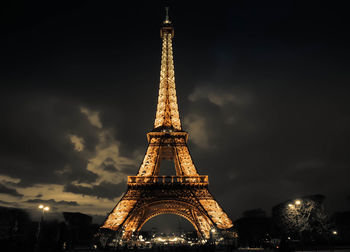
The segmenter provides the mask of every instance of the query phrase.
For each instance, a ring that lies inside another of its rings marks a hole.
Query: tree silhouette
[[[273,208],[273,215],[275,224],[285,233],[289,234],[298,233],[300,237],[304,232],[313,235],[320,235],[326,237],[328,236],[330,227],[327,214],[324,208],[323,203],[325,197],[322,195],[311,195],[292,200],[287,201],[282,203],[278,205]]]

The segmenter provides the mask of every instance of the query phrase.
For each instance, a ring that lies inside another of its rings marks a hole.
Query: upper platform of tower
[[[162,53],[161,60],[160,81],[159,88],[158,101],[155,121],[154,124],[154,129],[151,131],[182,131],[181,121],[180,121],[177,101],[175,81],[174,64],[173,55],[172,40],[174,36],[174,29],[170,20],[168,12],[169,8],[167,6],[165,20],[163,21],[160,33],[162,40]]]

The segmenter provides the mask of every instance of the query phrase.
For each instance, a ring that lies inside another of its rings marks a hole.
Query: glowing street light
[[[337,235],[339,233],[335,230],[333,230],[332,233],[333,235]]]
[[[37,207],[42,210],[41,222],[42,220],[43,222],[44,217],[44,213],[50,210],[50,208],[51,207],[47,206],[41,204]]]
[[[38,224],[38,228],[37,232],[36,239],[35,251],[38,251],[39,249],[39,240],[41,232],[41,226],[43,222],[44,218],[44,215],[45,211],[49,211],[50,209],[50,207],[49,206],[45,206],[41,204],[37,207],[42,210],[42,214],[40,222]]]
[[[293,214],[295,219],[297,230],[298,228],[299,236],[300,240],[302,240],[302,232],[299,221],[300,221],[299,219],[302,213],[301,211],[302,209],[302,201],[300,199],[296,199],[293,203],[289,203],[288,205],[289,211],[288,209],[286,210]],[[290,239],[290,237],[287,238]]]
[[[45,211],[49,211],[50,209],[50,207],[49,206],[45,206],[41,204],[41,205],[38,206],[39,209],[42,209],[43,214]]]

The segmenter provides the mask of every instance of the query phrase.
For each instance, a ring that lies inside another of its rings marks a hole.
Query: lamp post
[[[42,224],[44,220],[44,214],[45,212],[50,210],[50,207],[49,206],[45,206],[41,204],[37,207],[42,210],[41,218],[38,224],[37,239],[35,251],[38,251],[39,247],[39,240],[41,232]]]
[[[298,233],[299,233],[299,238],[302,246],[302,230],[301,230],[299,218],[301,206],[302,206],[302,201],[298,199],[294,201],[294,204],[290,203],[289,202],[288,206],[291,211],[295,211],[295,215],[294,213],[296,225]]]
[[[332,230],[331,232],[331,236],[330,236],[328,231],[328,241],[330,249],[330,251],[334,251],[334,250],[336,239],[338,235],[339,234],[337,230]]]
[[[42,216],[41,217],[43,221],[44,216],[44,212],[47,211],[51,210],[50,209],[50,207],[49,206],[45,206],[41,204],[41,205],[38,206],[39,209],[42,209]]]
[[[210,237],[209,239],[211,244],[215,246],[216,237],[217,235],[217,231],[215,227],[214,227],[210,229]]]
[[[45,206],[41,204],[41,205],[38,206],[38,208],[42,210],[41,220],[40,221],[38,227],[38,235],[37,233],[38,237],[39,237],[41,229],[42,222],[44,221],[44,215],[45,211],[49,211],[50,209],[50,207],[49,206]]]

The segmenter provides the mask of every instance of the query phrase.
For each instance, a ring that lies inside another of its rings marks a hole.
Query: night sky
[[[348,10],[336,1],[247,1],[177,1],[171,5],[170,16],[175,28],[174,46],[175,73],[180,114],[184,130],[189,132],[189,147],[198,172],[203,175],[209,175],[210,192],[234,221],[246,210],[261,208],[270,213],[271,207],[288,199],[317,193],[326,195],[326,207],[330,213],[350,208],[350,163],[349,148],[350,126],[349,71],[350,63]],[[52,206],[51,214],[62,211],[82,212],[103,217],[110,212],[126,189],[126,175],[136,175],[147,146],[146,133],[153,128],[159,84],[161,45],[159,30],[164,14],[164,3],[160,1],[62,1],[41,3],[17,2],[1,7],[0,74],[1,91],[0,96],[0,206],[21,207],[35,212],[40,202]]]

